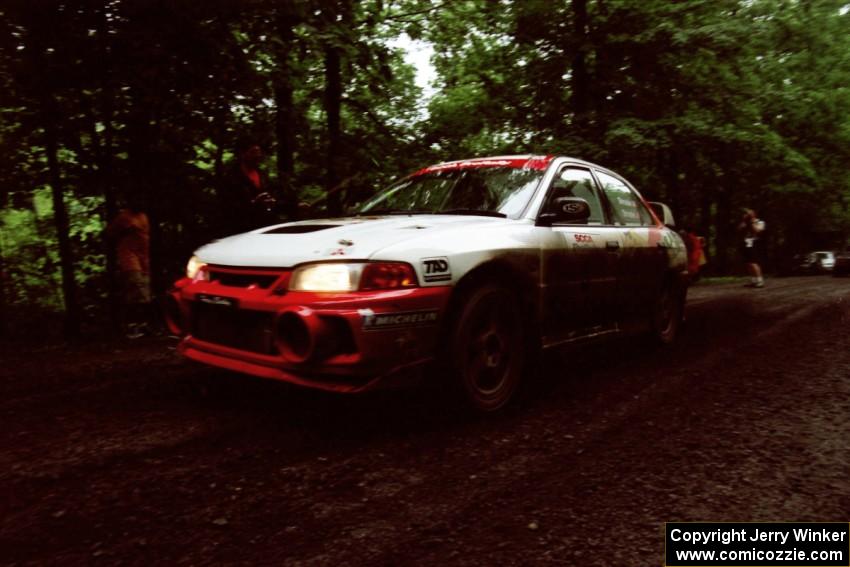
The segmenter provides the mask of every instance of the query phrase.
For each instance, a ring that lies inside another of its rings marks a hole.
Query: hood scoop
[[[264,232],[261,234],[298,234],[309,233],[318,231],[337,227],[342,225],[330,224],[304,224],[300,225],[281,226]]]

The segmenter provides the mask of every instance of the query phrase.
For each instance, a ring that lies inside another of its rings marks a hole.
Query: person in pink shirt
[[[107,238],[115,248],[120,277],[122,297],[122,324],[128,338],[138,338],[151,331],[150,324],[151,302],[150,279],[150,223],[147,215],[132,198],[127,206],[121,210],[109,224],[106,230]]]

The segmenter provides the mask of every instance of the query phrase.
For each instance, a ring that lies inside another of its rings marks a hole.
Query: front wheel
[[[478,411],[491,412],[504,407],[513,397],[519,386],[526,368],[528,357],[526,350],[526,328],[516,294],[504,287],[490,284],[478,288],[469,293],[451,330],[451,343],[447,353],[450,357],[449,364],[454,382],[466,402]]]

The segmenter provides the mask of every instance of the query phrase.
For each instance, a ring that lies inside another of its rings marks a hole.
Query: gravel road
[[[228,374],[180,360],[166,340],[31,352],[3,350],[0,372],[0,564],[185,564],[242,563],[256,565],[506,565],[661,566],[664,521],[849,521],[850,493],[850,279],[812,277],[769,280],[765,290],[746,289],[737,284],[697,286],[690,291],[686,326],[680,342],[660,350],[634,339],[548,356],[543,376],[511,411],[493,418],[474,418],[449,410],[432,388],[343,397],[302,390],[273,382]]]

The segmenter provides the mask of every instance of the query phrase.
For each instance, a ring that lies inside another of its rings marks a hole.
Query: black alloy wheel
[[[454,379],[467,403],[477,410],[483,412],[491,412],[501,409],[512,399],[523,377],[527,358],[525,334],[525,327],[516,294],[507,288],[492,284],[488,284],[473,290],[467,297],[453,328],[450,353]]]
[[[679,293],[676,293],[674,286],[668,284],[663,287],[656,298],[653,306],[652,315],[652,329],[653,335],[657,342],[665,345],[670,344],[675,340],[682,319],[683,305],[683,299]]]

